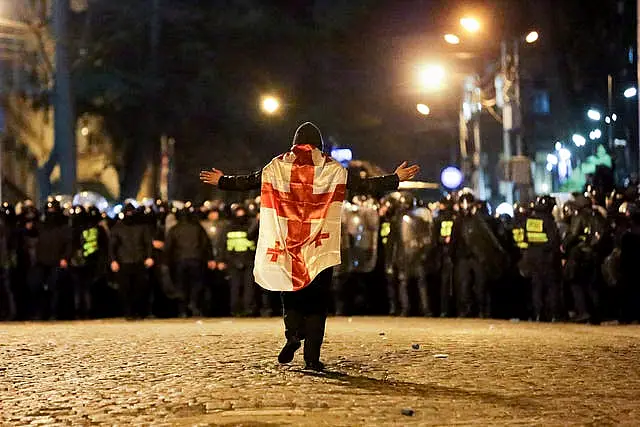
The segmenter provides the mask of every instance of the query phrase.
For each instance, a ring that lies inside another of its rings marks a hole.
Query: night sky
[[[192,197],[203,192],[195,178],[200,168],[216,166],[229,173],[254,170],[288,147],[294,130],[301,121],[312,120],[320,126],[328,143],[352,148],[357,158],[370,160],[389,171],[404,158],[423,165],[422,179],[435,181],[442,166],[458,162],[458,109],[462,76],[474,72],[490,80],[498,60],[500,41],[538,30],[542,38],[534,45],[522,49],[523,86],[550,91],[551,115],[547,120],[547,135],[564,134],[584,126],[584,115],[589,106],[605,106],[607,73],[615,75],[617,91],[634,81],[634,63],[629,63],[629,49],[635,52],[635,0],[496,0],[474,1],[438,0],[361,0],[271,1],[237,0],[218,1],[166,0],[162,2],[157,85],[144,102],[129,102],[115,109],[132,130],[140,121],[137,115],[155,111],[154,131],[176,137],[178,197]],[[144,64],[149,60],[148,28],[149,6],[120,0],[104,1],[93,9],[92,41],[117,69],[149,77]],[[443,63],[447,70],[447,87],[435,95],[422,93],[415,76],[417,64],[434,61]],[[480,33],[457,46],[446,45],[441,38],[446,31],[460,33],[458,19],[464,15],[478,16],[484,26]],[[285,103],[281,113],[268,118],[259,109],[259,99],[262,94],[276,94]],[[427,118],[416,113],[416,102],[429,103],[432,113]],[[496,129],[487,129],[488,147],[494,142]],[[625,105],[625,115],[633,117],[637,107]],[[122,131],[129,139],[138,141],[141,137]],[[113,36],[126,27],[127,36]]]

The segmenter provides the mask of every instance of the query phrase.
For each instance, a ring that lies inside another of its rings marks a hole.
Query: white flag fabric
[[[307,286],[322,270],[341,263],[340,254],[341,213],[346,190],[347,172],[339,163],[312,145],[294,145],[290,151],[272,160],[262,171],[260,223],[254,270],[255,282],[265,289],[273,291],[297,291]]]

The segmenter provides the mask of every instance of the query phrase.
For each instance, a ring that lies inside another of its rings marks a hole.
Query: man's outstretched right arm
[[[236,191],[256,190],[261,188],[261,179],[262,171],[257,171],[247,175],[232,175],[228,176],[223,174],[223,172],[214,168],[210,171],[201,171],[200,176],[200,180],[205,183],[219,187],[221,190]]]

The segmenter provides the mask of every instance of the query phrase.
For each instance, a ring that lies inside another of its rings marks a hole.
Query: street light
[[[448,43],[454,45],[456,45],[460,43],[460,39],[457,35],[453,34],[448,34],[444,35],[444,40]]]
[[[572,136],[572,140],[577,147],[580,147],[586,145],[586,141],[585,137],[579,134],[575,134]]]
[[[592,140],[596,140],[601,138],[602,137],[602,133],[600,129],[596,129],[592,131],[591,131],[589,135],[589,138]]]
[[[420,103],[418,104],[417,104],[416,108],[419,113],[426,116],[430,114],[430,109],[426,104]]]
[[[636,87],[629,87],[631,88],[627,88],[624,92],[624,97],[627,98],[631,98],[636,96],[637,95],[637,91]]]
[[[272,96],[266,96],[262,98],[261,106],[263,111],[268,114],[273,114],[277,112],[279,110],[280,106],[280,102],[276,97]]]
[[[525,38],[525,41],[530,44],[535,43],[539,38],[539,33],[536,31],[530,31]]]
[[[600,121],[601,119],[601,113],[598,111],[594,109],[589,109],[587,113],[588,118],[594,121]]]
[[[443,86],[443,82],[445,77],[445,70],[442,66],[436,65],[430,65],[423,68],[419,71],[419,78],[420,82],[425,89],[430,90],[435,90],[439,89]]]
[[[471,33],[475,33],[479,31],[481,27],[481,26],[480,22],[476,19],[471,17],[463,17],[460,21],[461,26],[467,31]]]

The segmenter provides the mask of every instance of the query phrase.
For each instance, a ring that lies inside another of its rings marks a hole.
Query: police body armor
[[[248,267],[253,263],[256,247],[256,242],[252,237],[250,230],[252,225],[248,222],[244,224],[232,221],[226,233],[226,250],[227,260],[230,266],[239,269],[243,269]]]
[[[342,219],[342,265],[347,272],[367,273],[373,271],[377,262],[378,240],[379,218],[377,210],[372,204],[365,204],[357,205],[345,202],[343,206]]]

